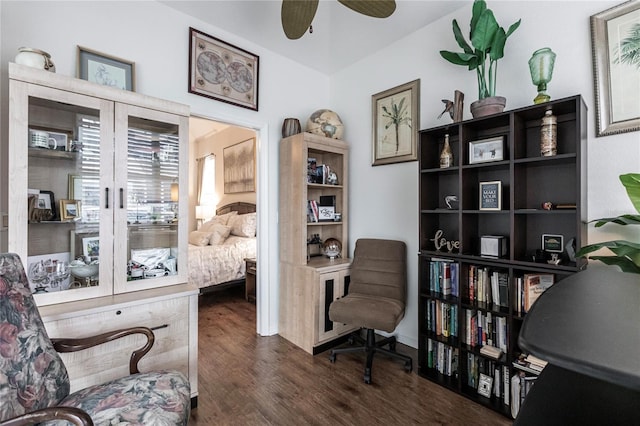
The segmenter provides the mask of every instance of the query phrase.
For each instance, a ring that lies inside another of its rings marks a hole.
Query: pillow
[[[210,231],[209,227],[210,228],[217,224],[227,225],[229,218],[238,214],[236,210],[228,213],[221,215],[214,216],[212,219],[204,223],[200,228],[201,231]]]
[[[232,216],[229,220],[228,225],[231,229],[231,234],[234,235],[244,237],[256,237],[256,213],[248,213],[242,215]]]
[[[208,245],[210,240],[211,232],[199,231],[191,231],[189,235],[189,244],[200,246],[204,246]]]
[[[231,227],[220,224],[216,224],[210,229],[210,234],[209,245],[219,245],[223,243],[227,238],[230,234],[231,230]]]

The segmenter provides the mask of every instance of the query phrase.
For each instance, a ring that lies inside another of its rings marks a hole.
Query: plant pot
[[[478,100],[474,102],[470,105],[471,112],[473,117],[476,118],[490,115],[503,112],[506,105],[506,98],[499,96],[495,96]]]

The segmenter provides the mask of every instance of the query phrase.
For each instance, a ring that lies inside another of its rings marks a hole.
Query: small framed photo
[[[334,221],[335,217],[335,207],[333,206],[318,206],[318,211],[319,221]]]
[[[189,48],[189,93],[195,94],[249,109],[258,111],[259,56],[190,27]]]
[[[479,183],[479,210],[489,210],[498,211],[502,209],[502,186],[501,181],[488,181]]]
[[[490,399],[493,386],[493,377],[480,373],[479,378],[477,392],[481,395]]]
[[[78,78],[102,85],[108,86],[130,91],[135,91],[135,66],[134,62],[113,56],[107,55],[84,47],[78,46],[78,53],[77,74]]]
[[[81,216],[80,206],[81,202],[79,200],[61,199],[60,202],[60,220],[65,221],[76,220],[80,218]]]
[[[542,249],[547,252],[554,253],[562,253],[564,250],[564,240],[562,235],[548,234],[542,234]]]
[[[93,260],[98,259],[99,255],[100,246],[99,245],[99,237],[82,237],[83,251],[83,255]]]
[[[483,163],[486,162],[500,161],[504,159],[504,136],[469,142],[469,164]]]

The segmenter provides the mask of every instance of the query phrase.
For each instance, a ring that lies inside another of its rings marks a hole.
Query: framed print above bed
[[[223,151],[224,183],[224,194],[236,193],[255,192],[255,137],[231,146],[225,147]]]

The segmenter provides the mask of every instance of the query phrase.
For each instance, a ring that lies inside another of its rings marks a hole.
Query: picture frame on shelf
[[[68,177],[68,199],[74,200],[77,199],[81,199],[82,193],[83,178],[79,175],[69,174]]]
[[[81,217],[81,203],[79,200],[71,199],[62,199],[59,201],[60,205],[60,217],[61,221],[67,221],[76,220]]]
[[[542,249],[547,252],[554,253],[562,253],[564,250],[564,239],[563,235],[551,234],[542,234]]]
[[[481,395],[490,399],[493,387],[493,377],[482,373],[479,374],[477,393]]]
[[[131,61],[114,56],[109,55],[81,46],[77,46],[78,53],[77,64],[77,74],[78,78],[102,85],[130,91],[135,91],[135,63]]]
[[[596,131],[596,137],[640,130],[640,81],[637,77],[640,64],[640,58],[637,54],[637,50],[631,48],[634,38],[634,29],[640,25],[640,2],[628,1],[603,11],[590,17],[593,64],[595,81]]]
[[[255,138],[251,138],[242,142],[223,148],[223,156],[224,194],[238,193],[255,192]]]
[[[485,182],[479,182],[479,210],[498,211],[502,209],[502,181],[487,181]]]
[[[372,120],[373,124],[372,159],[373,166],[390,164],[417,160],[417,144],[419,127],[420,78],[376,94],[372,95]]]
[[[83,255],[87,258],[94,260],[99,258],[100,250],[100,240],[98,236],[94,237],[86,237],[82,238],[83,250]]]
[[[504,159],[504,136],[500,136],[498,137],[490,138],[469,142],[469,164],[473,164],[497,161],[500,161]]]
[[[195,94],[256,111],[258,111],[259,81],[259,56],[196,29],[190,27],[189,46],[189,93]]]

